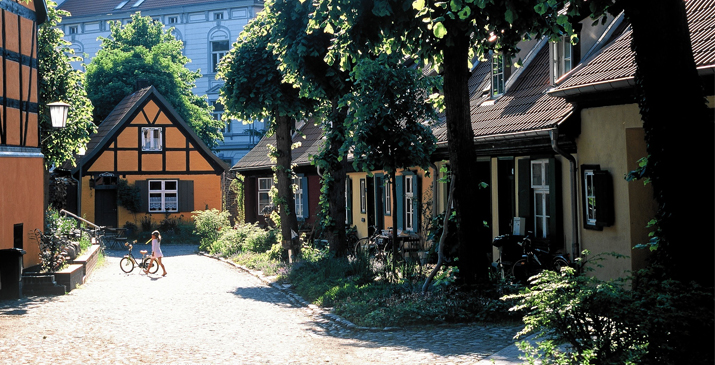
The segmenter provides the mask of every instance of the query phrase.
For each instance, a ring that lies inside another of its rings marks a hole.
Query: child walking
[[[167,273],[163,264],[162,261],[163,254],[160,247],[161,241],[161,236],[158,230],[152,231],[152,240],[151,238],[152,246],[152,258],[156,259],[159,266],[162,268],[163,272],[162,276],[166,276]],[[149,260],[149,265],[144,272],[145,274],[149,274],[149,270],[153,267],[153,260]]]

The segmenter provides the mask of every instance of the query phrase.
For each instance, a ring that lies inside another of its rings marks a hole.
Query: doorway
[[[117,209],[117,189],[97,189],[95,195],[95,224],[102,226],[113,227],[117,227],[118,218]]]

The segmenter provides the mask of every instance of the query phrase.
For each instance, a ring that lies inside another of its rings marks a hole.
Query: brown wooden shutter
[[[179,180],[179,212],[190,212],[194,210],[194,181],[190,180]]]

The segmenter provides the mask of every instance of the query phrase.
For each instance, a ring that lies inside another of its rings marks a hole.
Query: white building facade
[[[89,63],[99,50],[101,43],[97,37],[108,37],[110,33],[110,21],[120,21],[124,24],[129,22],[132,14],[139,12],[174,28],[174,36],[184,42],[184,55],[191,60],[186,66],[193,71],[200,71],[202,77],[196,80],[195,95],[207,95],[209,103],[215,106],[214,116],[219,119],[223,111],[221,105],[214,105],[219,96],[219,90],[224,82],[216,79],[216,66],[220,60],[230,49],[245,25],[263,9],[263,0],[90,0],[63,0],[57,8],[71,12],[71,16],[63,19],[61,26],[67,40],[78,55],[84,55],[84,63]],[[224,129],[224,139],[214,150],[217,156],[232,166],[257,144],[266,128],[265,122],[245,123],[233,119]],[[78,62],[73,65],[76,69],[82,69],[82,64]]]

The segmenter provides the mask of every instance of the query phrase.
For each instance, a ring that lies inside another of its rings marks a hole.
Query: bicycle
[[[128,273],[132,272],[135,266],[137,266],[142,269],[148,268],[150,262],[153,261],[150,271],[151,274],[155,274],[158,270],[159,266],[157,260],[149,255],[147,250],[139,250],[142,255],[141,262],[137,262],[132,253],[133,245],[128,242],[124,245],[128,247],[128,254],[123,257],[120,261],[120,267],[123,272]],[[135,243],[137,241],[132,241]]]
[[[357,256],[361,254],[371,256],[373,256],[378,259],[383,259],[386,257],[387,253],[392,251],[392,241],[389,230],[382,230],[382,231],[375,229],[373,234],[368,237],[364,237],[358,240],[354,248],[354,255]]]
[[[522,258],[516,261],[512,267],[512,275],[518,282],[526,283],[528,279],[546,269],[559,272],[564,267],[571,266],[567,256],[557,253],[553,254],[547,250],[532,246],[531,238],[532,232],[528,232],[526,236],[521,241],[517,242],[523,249],[523,253]]]

